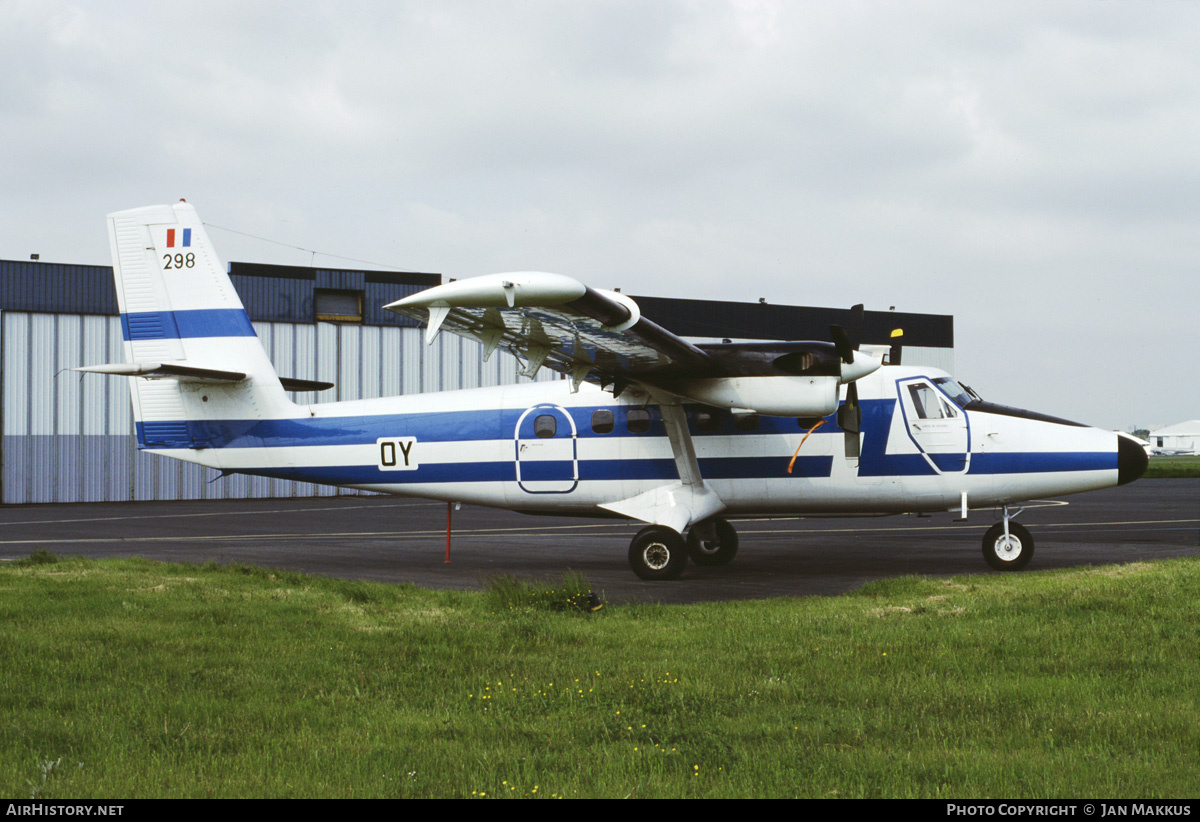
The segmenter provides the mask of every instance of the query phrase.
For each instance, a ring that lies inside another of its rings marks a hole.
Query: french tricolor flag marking
[[[181,232],[181,238],[179,243],[179,247],[190,247],[191,243],[191,228],[184,228]],[[167,238],[166,247],[171,248],[176,247],[176,229],[171,228],[167,230]]]

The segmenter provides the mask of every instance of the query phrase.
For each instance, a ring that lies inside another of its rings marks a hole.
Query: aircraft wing
[[[635,301],[619,293],[594,289],[566,276],[542,272],[521,272],[483,276],[440,285],[384,306],[392,312],[427,323],[427,343],[443,329],[483,343],[488,358],[497,347],[510,351],[525,363],[524,375],[532,376],[543,366],[570,376],[576,387],[589,376],[603,384],[640,382],[651,386],[676,375],[703,376],[717,373],[718,367],[709,353],[643,317]]]
[[[784,416],[824,416],[838,409],[838,386],[852,383],[880,367],[880,360],[857,348],[857,341],[839,325],[829,327],[834,342],[811,341],[710,345],[696,346],[644,317],[634,300],[620,293],[593,289],[572,278],[544,272],[521,272],[483,276],[444,284],[390,303],[387,310],[427,323],[427,343],[444,329],[483,343],[486,357],[501,346],[526,363],[522,373],[530,378],[543,366],[570,376],[574,390],[587,378],[612,387],[617,396],[630,384],[640,385],[659,398],[671,397],[739,412]],[[855,306],[850,315],[861,328],[862,306]]]

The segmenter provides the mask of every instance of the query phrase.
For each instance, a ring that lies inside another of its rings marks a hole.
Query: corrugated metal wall
[[[4,311],[0,321],[0,503],[23,503],[319,496],[360,492],[257,477],[232,476],[214,480],[216,470],[137,452],[127,385],[123,379],[71,371],[76,366],[124,361],[120,320],[114,317]],[[481,345],[449,334],[440,334],[431,347],[424,344],[424,329],[349,325],[255,322],[254,327],[280,375],[335,382],[334,390],[294,396],[301,402],[324,402],[521,382],[516,359],[500,351],[483,364]],[[557,379],[557,375],[543,369],[540,380]]]

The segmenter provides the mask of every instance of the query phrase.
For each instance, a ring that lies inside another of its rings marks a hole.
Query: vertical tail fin
[[[126,358],[142,376],[129,378],[139,444],[143,447],[207,447],[190,421],[222,419],[260,419],[293,415],[294,410],[212,245],[193,206],[182,202],[108,214],[108,225]]]

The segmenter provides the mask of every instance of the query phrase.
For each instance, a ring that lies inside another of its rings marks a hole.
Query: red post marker
[[[447,502],[446,549],[444,564],[448,564],[452,561],[450,559],[451,541],[451,532],[452,510],[453,503]]]

